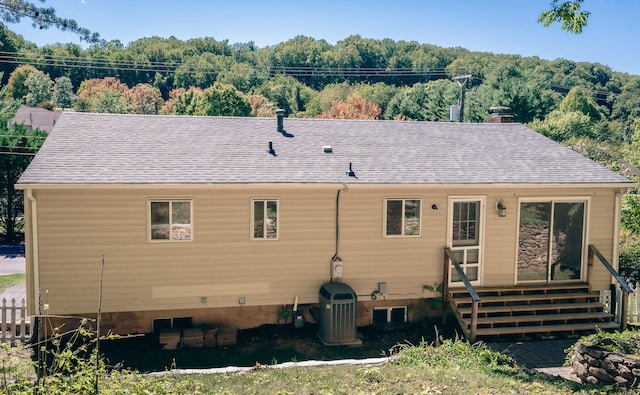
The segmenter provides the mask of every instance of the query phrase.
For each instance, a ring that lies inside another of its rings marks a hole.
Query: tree
[[[127,85],[112,77],[98,78],[83,81],[78,90],[78,99],[75,104],[76,110],[81,111],[115,113],[124,113],[128,112],[128,101],[129,89]]]
[[[8,82],[5,90],[4,91],[4,97],[17,99],[23,101],[28,93],[28,88],[25,83],[30,74],[36,72],[40,71],[31,65],[26,64],[18,67],[10,74]]]
[[[594,138],[593,123],[589,116],[579,111],[564,112],[556,110],[550,113],[544,120],[537,119],[527,125],[532,129],[554,140],[561,142],[573,138]]]
[[[29,133],[23,124],[14,125],[10,130],[7,125],[15,115],[20,101],[8,99],[0,103],[0,160],[0,224],[5,230],[5,243],[14,243],[19,241],[16,232],[17,219],[22,215],[23,201],[23,194],[15,189],[15,184],[32,159],[33,155],[46,139],[46,132],[37,129]]]
[[[261,95],[250,95],[249,99],[253,114],[257,117],[271,117],[275,116],[274,103],[270,102],[265,96]]]
[[[526,72],[525,65],[520,62],[515,62],[511,60],[500,64],[491,71],[480,85],[475,89],[475,93],[467,95],[465,101],[465,119],[474,122],[482,122],[487,116],[491,107],[498,106],[504,106],[509,107],[517,122],[525,123],[542,118],[558,105],[560,95],[552,91],[547,83],[529,77]]]
[[[583,29],[587,24],[590,12],[581,10],[581,4],[583,0],[569,0],[560,2],[559,0],[553,0],[550,5],[552,9],[542,12],[537,21],[547,27],[556,22],[561,22],[562,26],[561,29],[568,32],[577,34],[582,33]]]
[[[23,0],[0,0],[0,19],[7,23],[19,23],[22,18],[27,18],[32,20],[32,27],[44,30],[54,27],[63,31],[69,31],[78,35],[80,39],[90,43],[102,43],[98,33],[93,33],[87,29],[79,26],[75,20],[58,17],[55,12],[55,9],[50,7],[37,7],[34,3]],[[38,0],[43,4],[46,0]]]
[[[387,107],[392,98],[398,93],[407,89],[386,84],[382,82],[379,82],[374,84],[364,83],[358,83],[353,86],[353,94],[361,97],[370,102],[377,104],[380,108],[383,114],[384,114]]]
[[[28,106],[34,107],[41,103],[47,102],[51,101],[52,95],[53,82],[49,76],[49,75],[38,70],[29,74],[25,82],[28,92],[25,97],[25,104]]]
[[[360,119],[364,120],[371,119],[377,119],[381,112],[380,107],[374,103],[368,102],[363,98],[356,96],[352,96],[343,101],[334,101],[329,111],[324,112],[316,117],[318,118],[331,119]]]
[[[148,84],[138,84],[132,88],[129,94],[130,102],[130,111],[137,114],[157,114],[160,107],[162,107],[163,101],[161,95],[160,90]]]
[[[258,77],[256,68],[246,63],[238,63],[227,69],[222,71],[217,75],[216,82],[233,85],[239,90],[243,92],[249,92],[251,88],[258,85],[261,81]]]
[[[575,111],[580,112],[588,116],[593,121],[597,121],[603,118],[604,116],[602,109],[598,105],[593,98],[592,95],[583,89],[579,88],[572,88],[561,102],[559,107],[560,111],[566,113]]]
[[[454,82],[447,80],[438,80],[425,83],[419,83],[405,91],[399,93],[391,99],[384,115],[384,119],[404,119],[424,121],[448,121],[449,117],[450,105],[457,103],[459,92],[459,86]]]
[[[175,86],[180,87],[187,88],[191,86],[199,87],[203,89],[212,85],[216,80],[218,74],[221,70],[231,66],[225,65],[225,58],[220,55],[215,55],[208,53],[190,57],[184,59],[181,65],[176,68],[174,80]]]
[[[203,91],[202,95],[198,98],[195,115],[218,116],[250,116],[252,111],[249,100],[236,90],[233,86],[216,83]]]
[[[353,94],[353,86],[346,81],[343,82],[325,85],[323,89],[312,97],[306,105],[306,112],[305,116],[314,117],[330,110],[333,104],[337,101],[345,101]]]
[[[284,110],[290,116],[306,110],[307,105],[314,92],[312,89],[298,81],[293,77],[289,76],[277,75],[275,77],[267,80],[264,84],[257,88],[255,93],[264,95],[269,100],[276,103],[277,107]]]
[[[69,77],[63,76],[55,79],[52,94],[52,100],[54,105],[60,108],[70,108],[76,100],[76,96],[73,90],[72,82]]]
[[[169,94],[169,100],[166,101],[159,112],[160,114],[171,115],[194,115],[196,112],[197,104],[201,95],[203,94],[203,90],[199,88],[191,87],[189,89],[179,88],[172,90]]]

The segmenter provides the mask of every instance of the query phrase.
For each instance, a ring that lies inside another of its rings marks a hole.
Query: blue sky
[[[592,13],[588,25],[582,34],[576,35],[562,31],[557,23],[547,28],[537,22],[538,15],[549,6],[551,0],[370,0],[280,1],[262,0],[172,0],[47,0],[45,5],[56,9],[59,16],[75,19],[81,26],[97,32],[106,40],[119,40],[125,45],[139,38],[155,36],[164,37],[174,36],[183,40],[202,37],[211,37],[232,43],[254,41],[258,47],[274,45],[300,35],[323,39],[333,44],[351,35],[357,34],[365,38],[413,41],[445,47],[460,47],[475,51],[536,56],[545,59],[563,58],[604,64],[616,71],[640,75],[640,0],[585,0],[582,7]],[[36,30],[25,20],[20,24],[7,27],[38,45],[72,42],[80,44],[77,36],[55,30]]]

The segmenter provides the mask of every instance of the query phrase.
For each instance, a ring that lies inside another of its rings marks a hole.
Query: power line
[[[19,53],[15,52],[0,51],[0,63],[19,64],[28,64],[46,67],[58,67],[111,70],[168,73],[175,73],[182,67],[180,71],[213,74],[226,70],[226,68],[212,65],[200,66],[174,62],[143,61],[94,58],[81,58],[57,55]],[[300,66],[273,66],[267,70],[270,75],[283,74],[300,77],[309,76],[323,77],[340,76],[352,76],[356,77],[377,76],[431,76],[446,78],[447,74],[445,68],[416,68],[352,67],[322,67]]]
[[[28,153],[10,152],[0,151],[0,155],[10,155],[27,156],[34,156],[37,154],[35,153]]]
[[[0,134],[0,138],[6,137],[9,138],[24,138],[28,139],[33,138],[39,138],[46,139],[47,136],[26,135],[16,135],[4,134]]]
[[[179,71],[186,73],[199,73],[207,75],[215,75],[228,69],[226,68],[209,64],[205,66],[192,65],[182,62],[161,61],[94,58],[84,58],[69,56],[20,52],[0,51],[0,63],[17,64],[27,64],[44,67],[53,67],[118,71],[152,72],[174,74]],[[279,74],[295,77],[313,77],[317,78],[340,77],[380,77],[412,77],[449,78],[445,68],[417,68],[405,67],[395,68],[373,67],[351,67],[293,66],[270,66],[265,71],[271,76]],[[602,91],[593,91],[597,101],[608,101],[611,96],[616,97],[618,93]],[[565,94],[573,87],[550,83],[549,88]],[[483,79],[473,76],[473,80],[482,83]]]

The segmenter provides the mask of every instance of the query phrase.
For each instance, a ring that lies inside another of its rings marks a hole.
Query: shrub
[[[622,232],[620,244],[619,261],[619,273],[633,285],[637,282],[640,282],[640,237],[637,236],[628,232]]]
[[[84,395],[97,394],[105,395],[129,393],[138,394],[170,395],[189,394],[199,395],[205,393],[201,384],[195,381],[171,376],[153,377],[140,374],[135,371],[109,365],[97,352],[95,333],[87,328],[87,320],[83,320],[79,328],[66,335],[54,335],[47,347],[42,344],[38,350],[41,354],[41,360],[47,360],[46,366],[35,366],[28,357],[16,358],[14,353],[4,353],[7,357],[2,359],[4,376],[2,393],[14,395],[49,394],[53,395],[72,394]],[[31,369],[17,368],[31,363]],[[16,350],[25,350],[23,347]]]

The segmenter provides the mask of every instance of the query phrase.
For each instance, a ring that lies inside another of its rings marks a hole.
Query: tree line
[[[508,106],[516,120],[556,140],[613,169],[619,169],[626,163],[640,168],[640,156],[636,153],[640,143],[640,76],[614,71],[605,65],[564,59],[546,60],[535,57],[470,51],[463,48],[445,48],[410,41],[378,40],[352,35],[333,45],[310,37],[298,36],[273,46],[258,49],[253,42],[232,44],[209,37],[186,40],[155,37],[141,38],[125,46],[118,41],[96,43],[85,49],[75,44],[60,44],[37,47],[0,24],[0,71],[4,73],[4,99],[47,108],[69,108],[77,111],[151,114],[273,116],[276,108],[284,108],[288,117],[305,117],[450,121],[450,106],[460,104],[464,92],[464,121],[482,122],[493,106]],[[464,83],[456,76],[465,76]]]

